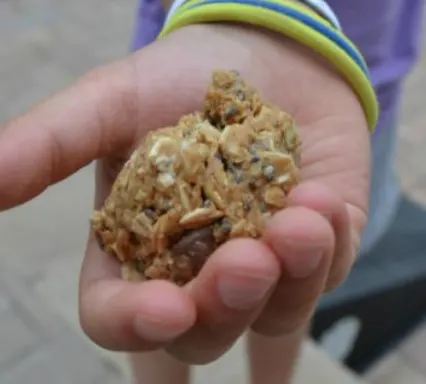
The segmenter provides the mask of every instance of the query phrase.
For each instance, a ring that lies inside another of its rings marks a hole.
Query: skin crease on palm
[[[262,240],[243,239],[229,242],[212,255],[199,277],[183,290],[164,282],[151,282],[136,286],[119,279],[119,266],[100,252],[91,234],[80,280],[80,314],[82,327],[92,340],[109,350],[144,351],[163,348],[178,359],[192,364],[203,364],[217,359],[250,327],[263,336],[298,335],[292,342],[295,351],[320,295],[343,281],[355,259],[361,232],[366,223],[369,186],[369,136],[362,108],[354,93],[341,77],[319,57],[295,43],[275,34],[243,26],[199,25],[184,28],[124,59],[91,72],[71,87],[5,125],[0,136],[0,206],[4,211],[35,197],[50,185],[63,179],[97,158],[95,207],[102,204],[120,167],[148,130],[174,124],[179,117],[201,107],[206,85],[213,69],[236,69],[247,80],[258,88],[264,99],[277,104],[296,118],[302,138],[302,184],[291,193],[288,208],[274,216]],[[224,275],[228,277],[226,286],[256,294],[257,282],[268,282],[266,290],[256,305],[239,308],[225,305],[219,293],[218,285]],[[314,253],[322,256],[309,275],[305,273]]]

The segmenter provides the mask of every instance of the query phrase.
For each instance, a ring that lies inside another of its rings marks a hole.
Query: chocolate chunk
[[[171,249],[172,253],[177,256],[182,255],[187,255],[194,264],[194,265],[198,270],[204,264],[208,257],[212,254],[216,247],[215,239],[213,235],[213,230],[209,227],[189,231],[183,235],[179,241],[173,245]]]

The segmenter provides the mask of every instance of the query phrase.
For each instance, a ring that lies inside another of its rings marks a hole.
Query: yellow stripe
[[[358,49],[351,40],[347,38],[345,34],[338,30],[333,27],[331,23],[327,20],[320,16],[314,11],[301,4],[295,3],[294,1],[284,0],[268,0],[268,2],[274,3],[279,5],[283,5],[293,10],[297,11],[306,15],[312,18],[319,23],[323,24],[322,25],[331,29],[355,51],[358,53],[365,66],[368,67],[363,56]],[[206,0],[190,0],[180,7],[171,18],[170,22],[176,16],[180,14],[190,8],[205,1]],[[228,4],[217,4],[223,6],[228,6]]]
[[[267,1],[275,4],[284,5],[294,10],[307,14],[314,19],[319,22],[323,23],[329,27],[333,28],[333,26],[326,20],[320,16],[314,11],[301,4],[297,3],[293,1],[285,0],[269,0]],[[201,3],[206,0],[189,0],[177,10],[174,14],[175,15],[179,14],[191,7]]]

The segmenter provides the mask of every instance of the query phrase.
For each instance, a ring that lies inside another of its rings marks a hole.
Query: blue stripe
[[[203,2],[192,6],[188,9],[198,8],[204,5],[215,4],[234,4],[249,5],[264,8],[290,17],[299,21],[325,36],[346,52],[366,74],[368,78],[370,78],[368,69],[357,51],[356,51],[343,39],[331,29],[325,26],[314,19],[302,13],[282,5],[274,3],[270,3],[265,0],[207,0]]]

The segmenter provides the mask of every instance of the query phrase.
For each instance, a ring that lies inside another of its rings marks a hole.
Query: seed
[[[243,208],[245,212],[249,212],[251,210],[251,206],[249,201],[248,200],[244,200],[243,203]]]
[[[265,177],[269,182],[274,180],[275,169],[274,168],[272,165],[267,165],[263,170],[263,174]]]
[[[238,110],[235,106],[231,106],[227,108],[224,114],[225,121],[226,120],[227,120],[233,117],[234,117],[238,114]]]
[[[209,225],[217,219],[223,217],[223,212],[219,211],[214,208],[197,208],[192,211],[185,214],[179,221],[180,225],[185,228],[192,228]]]
[[[228,168],[232,173],[234,176],[235,181],[238,185],[239,184],[244,180],[243,171],[239,168],[234,165],[235,164],[229,163],[228,164]]]
[[[146,267],[146,265],[144,261],[142,260],[137,260],[136,263],[136,269],[140,272],[144,272],[144,271]]]
[[[244,92],[240,90],[239,89],[236,93],[236,98],[237,96],[238,100],[243,101],[245,101],[246,97],[246,96]]]
[[[163,173],[158,176],[158,181],[161,187],[166,189],[174,185],[175,183],[175,176],[169,173]]]
[[[147,217],[148,217],[152,220],[156,220],[157,218],[157,216],[154,210],[150,208],[147,208],[143,210],[143,211]]]
[[[238,185],[239,184],[244,181],[243,172],[241,170],[237,170],[234,174],[235,174],[235,181]]]
[[[260,156],[257,151],[253,145],[250,145],[248,152],[252,155],[251,161],[252,163],[256,163],[256,162],[260,161]]]
[[[261,213],[266,213],[268,210],[267,205],[265,203],[261,202],[259,205],[259,209]]]
[[[291,178],[289,174],[285,174],[280,176],[277,178],[277,183],[280,184],[285,184],[291,180]]]
[[[220,223],[220,228],[221,232],[227,234],[231,232],[232,228],[232,224],[226,219],[222,219]]]
[[[226,109],[225,114],[228,118],[229,117],[235,116],[238,112],[238,110],[236,106],[234,105],[232,105]]]
[[[256,163],[260,161],[260,156],[258,154],[254,154],[251,159],[251,163]]]

